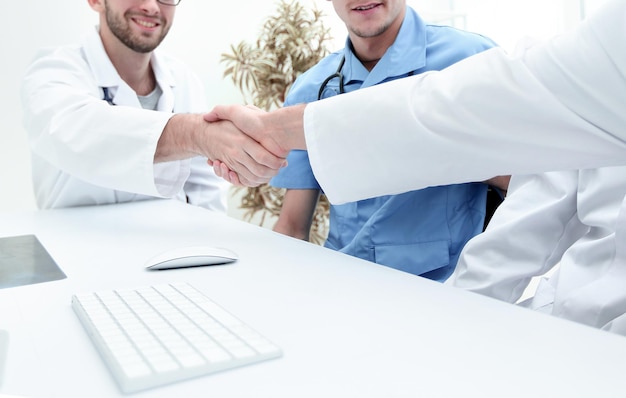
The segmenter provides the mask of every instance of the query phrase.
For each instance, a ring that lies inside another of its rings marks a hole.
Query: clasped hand
[[[268,182],[282,167],[286,166],[286,157],[289,151],[276,140],[275,136],[277,132],[273,130],[266,119],[270,114],[255,107],[239,105],[223,105],[215,107],[211,112],[204,115],[204,120],[211,123],[230,122],[226,128],[234,127],[251,139],[240,144],[241,151],[227,159],[209,158],[208,164],[213,167],[215,174],[233,184],[237,186],[243,186],[254,187]]]

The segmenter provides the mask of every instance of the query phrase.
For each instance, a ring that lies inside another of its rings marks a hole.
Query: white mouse
[[[220,248],[208,246],[189,246],[187,247],[180,247],[168,250],[154,256],[146,262],[146,268],[150,270],[161,270],[188,267],[204,266],[209,265],[226,264],[234,262],[238,260],[238,255],[230,250],[224,248]]]

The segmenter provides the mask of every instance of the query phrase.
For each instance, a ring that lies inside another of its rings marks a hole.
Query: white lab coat
[[[207,108],[202,83],[185,65],[155,51],[151,60],[157,81],[163,92],[158,104],[158,112],[142,109],[136,94],[120,77],[107,56],[98,33],[95,29],[87,35],[81,44],[42,51],[26,72],[22,88],[24,123],[28,133],[32,156],[33,182],[37,203],[40,208],[50,208],[123,202],[161,197],[172,197],[214,210],[225,211],[226,184],[214,174],[204,158],[155,164],[153,159],[158,139],[165,125],[174,113],[206,112]],[[102,87],[107,87],[116,106],[110,106],[103,98]]]
[[[465,246],[454,274],[446,283],[513,303],[517,302],[533,276],[543,275],[560,261],[557,270],[548,278],[542,279],[534,296],[522,304],[533,309],[626,335],[626,329],[612,321],[626,313],[626,264],[623,257],[616,259],[617,239],[624,239],[623,232],[618,232],[618,218],[626,193],[626,166],[575,171],[553,172],[536,175],[517,175],[512,177],[508,196],[491,220],[486,231],[473,239]]]
[[[499,49],[492,49],[460,62],[443,71],[414,76],[309,104],[305,109],[304,124],[309,157],[316,177],[331,202],[341,203],[439,185],[487,179],[495,175],[518,174],[536,174],[547,171],[593,168],[626,164],[626,45],[626,1],[612,0],[574,30],[510,56]],[[533,215],[552,214],[546,209],[533,209],[530,205],[507,217],[532,216],[526,221],[534,234],[516,250],[523,251],[525,245],[542,245],[539,251],[525,257],[529,263],[512,272],[517,281],[502,285],[486,280],[482,289],[513,302],[525,284],[520,268],[529,276],[554,263],[564,254],[562,261],[566,264],[551,282],[552,291],[544,284],[531,304],[535,309],[553,303],[552,314],[626,335],[626,203],[620,177],[614,187],[610,170],[575,173],[561,172],[561,180],[550,184],[534,181],[540,194],[542,186],[561,187],[561,191],[547,198],[543,205],[557,209],[551,220],[540,220],[549,227],[533,230]],[[588,188],[594,173],[602,174],[602,180]],[[480,271],[480,253],[476,255],[471,269]],[[486,275],[495,265],[487,262],[482,273]],[[567,223],[567,213],[580,219]],[[512,188],[525,181],[513,179]],[[358,140],[354,138],[353,131],[359,131]],[[558,236],[559,228],[568,235]],[[545,249],[552,243],[553,253]],[[564,251],[574,241],[576,246]],[[608,194],[610,198],[594,197]]]

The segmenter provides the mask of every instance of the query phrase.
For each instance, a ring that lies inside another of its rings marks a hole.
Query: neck
[[[381,58],[377,58],[377,59],[370,60],[366,60],[360,59],[361,62],[364,67],[369,71],[371,71],[376,65],[380,59]]]
[[[103,45],[108,56],[121,78],[139,95],[143,96],[152,92],[156,86],[156,80],[151,65],[151,53],[141,53],[134,51],[118,42],[109,42],[103,36]]]
[[[357,35],[353,30],[349,34],[350,41],[352,44],[352,48],[356,56],[367,70],[371,71],[386,52],[394,43],[401,27],[404,18],[402,13],[402,17],[397,19],[383,31],[375,35],[367,37]]]
[[[393,42],[393,40],[388,44],[380,40],[369,38],[356,38],[356,40],[351,38],[354,53],[366,69],[370,71],[374,68],[378,61],[382,58],[386,51]]]
[[[150,61],[149,54],[146,59],[138,60],[134,60],[127,58],[114,63],[115,66],[120,76],[138,95],[143,96],[150,94],[155,88],[156,84],[156,80]]]

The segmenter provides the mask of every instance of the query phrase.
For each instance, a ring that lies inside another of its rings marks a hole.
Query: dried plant
[[[231,45],[231,54],[222,54],[221,62],[226,65],[224,77],[230,76],[233,82],[240,90],[246,103],[251,104],[268,111],[283,105],[286,95],[294,81],[299,75],[312,67],[329,53],[325,43],[331,38],[329,29],[324,26],[322,19],[323,13],[315,7],[311,9],[305,8],[295,0],[289,2],[282,0],[278,4],[275,15],[269,16],[263,24],[259,37],[254,45],[242,41],[237,45]],[[267,215],[278,216],[281,208],[285,190],[265,184],[255,188],[237,188],[246,189],[240,207],[246,211],[244,217],[249,221],[260,212],[262,217],[259,225],[263,225]],[[327,199],[322,195],[316,209],[310,235],[311,242],[322,244],[327,234],[329,207]]]

